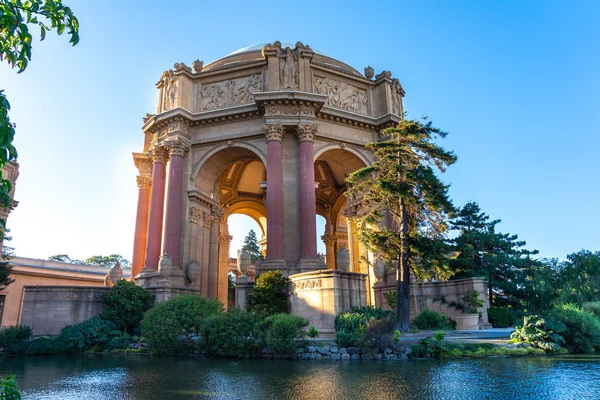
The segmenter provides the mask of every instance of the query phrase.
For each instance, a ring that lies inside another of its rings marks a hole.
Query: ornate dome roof
[[[263,43],[242,48],[231,53],[222,58],[212,62],[204,66],[203,71],[216,71],[241,66],[263,60],[262,48],[270,43]],[[363,78],[363,75],[350,66],[340,61],[330,57],[319,51],[311,48],[314,53],[313,63],[323,67],[335,70],[359,77]],[[281,43],[281,48],[284,49],[287,47],[294,49],[297,44],[285,43]]]

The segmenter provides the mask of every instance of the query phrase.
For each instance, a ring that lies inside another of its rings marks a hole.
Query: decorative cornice
[[[152,173],[152,162],[148,154],[140,153],[132,153],[133,157],[134,163],[139,172],[141,177],[151,177]]]
[[[318,130],[318,124],[298,124],[296,128],[297,132],[298,141],[300,142],[307,141],[314,142],[314,137]]]
[[[137,176],[136,179],[138,188],[144,190],[149,190],[151,187],[151,182],[152,182],[151,178],[143,176]]]
[[[283,137],[284,130],[284,126],[281,124],[265,124],[261,127],[263,128],[263,132],[266,137],[267,142],[272,141],[282,141]]]
[[[159,162],[164,163],[168,160],[168,150],[164,147],[155,145],[151,148],[149,152],[149,156],[152,160],[153,163]]]
[[[209,209],[214,206],[217,207],[219,206],[218,202],[214,199],[209,197],[197,190],[190,190],[186,193],[188,193],[188,198],[191,203],[204,207]]]

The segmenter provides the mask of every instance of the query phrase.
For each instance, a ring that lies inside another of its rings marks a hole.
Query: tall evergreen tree
[[[450,265],[454,272],[453,278],[484,277],[488,284],[488,294],[490,305],[500,306],[519,301],[525,297],[523,282],[523,278],[534,264],[531,255],[537,254],[537,251],[530,251],[524,248],[526,242],[518,240],[518,236],[496,232],[496,226],[501,220],[490,220],[489,216],[482,212],[477,203],[471,202],[465,205],[450,222],[451,228],[459,231],[459,235],[452,240],[453,249],[459,255],[450,261]]]
[[[244,240],[244,244],[241,250],[246,250],[250,254],[252,263],[256,262],[261,254],[260,249],[255,231],[252,228],[247,235]]]
[[[385,129],[382,140],[366,145],[374,153],[376,160],[373,164],[351,174],[347,180],[350,185],[350,195],[361,199],[367,211],[358,221],[358,236],[368,249],[396,267],[397,290],[396,305],[396,329],[404,332],[410,329],[410,271],[416,272],[438,264],[441,252],[432,250],[439,250],[447,227],[446,220],[453,207],[448,195],[448,187],[436,176],[436,170],[442,172],[455,161],[457,156],[434,143],[434,139],[444,137],[448,134],[433,126],[431,122],[424,120],[402,120],[396,128]]]

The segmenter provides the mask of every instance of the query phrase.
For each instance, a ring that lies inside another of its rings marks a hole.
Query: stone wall
[[[366,306],[366,275],[358,273],[346,272],[338,270],[320,270],[318,271],[296,274],[289,277],[293,284],[293,288],[290,298],[291,305],[290,309],[291,313],[300,316],[309,320],[311,325],[315,326],[323,336],[335,334],[334,323],[337,315],[354,307]]]
[[[487,284],[483,278],[468,278],[442,282],[431,282],[411,284],[411,319],[413,319],[427,308],[431,310],[445,314],[451,319],[462,314],[461,310],[453,306],[453,304],[458,304],[462,305],[464,303],[462,299],[468,292],[477,291],[480,299],[484,301],[484,306],[477,309],[481,316],[479,320],[479,329],[485,329],[492,328],[488,320],[487,310],[490,306],[487,296]],[[374,286],[375,294],[375,305],[384,309],[390,309],[383,294],[387,292],[394,292],[397,284],[393,283],[379,283]]]
[[[25,286],[23,292],[23,302],[20,323],[31,327],[33,336],[57,335],[64,326],[81,322],[89,318],[100,314],[102,310],[102,296],[109,289],[102,287],[80,287],[58,286],[51,287],[31,286]]]

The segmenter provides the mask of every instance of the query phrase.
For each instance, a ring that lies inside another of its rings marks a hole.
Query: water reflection
[[[238,360],[139,356],[110,356],[83,355],[75,356],[0,358],[0,374],[16,372],[25,399],[218,399],[512,399],[600,399],[600,357],[588,356],[584,357],[534,358],[432,361],[380,362],[306,362],[267,360]]]

